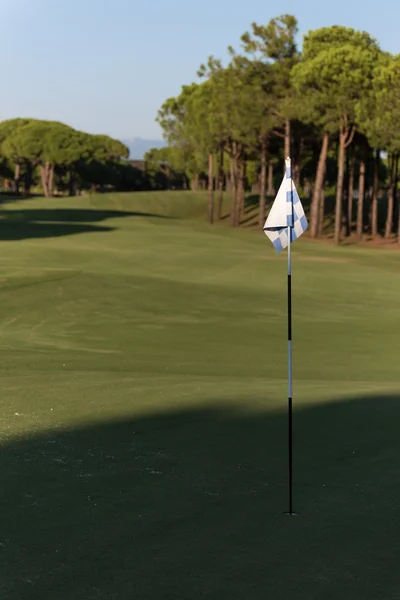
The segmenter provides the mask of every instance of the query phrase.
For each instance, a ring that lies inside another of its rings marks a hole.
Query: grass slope
[[[397,566],[400,438],[397,431],[400,414],[399,374],[400,279],[398,253],[366,248],[335,248],[301,240],[293,246],[295,445],[295,509],[301,514],[291,519],[283,514],[287,507],[286,444],[286,264],[263,235],[204,225],[205,198],[203,194],[118,194],[68,200],[33,200],[3,204],[0,222],[0,252],[1,436],[0,598],[5,599],[198,599],[397,599],[400,581]]]

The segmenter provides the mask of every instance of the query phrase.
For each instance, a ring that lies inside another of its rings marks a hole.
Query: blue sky
[[[289,0],[279,3],[263,0],[204,0],[197,2],[189,0],[0,0],[0,18],[2,49],[0,56],[0,120],[17,116],[27,116],[61,120],[75,127],[91,132],[100,132],[124,138],[139,137],[155,139],[162,136],[154,118],[164,99],[178,93],[182,84],[194,81],[198,67],[211,54],[225,59],[227,45],[239,46],[240,35],[249,28],[250,22],[266,23],[271,18],[285,12],[297,16],[301,35],[317,27],[340,24],[366,30],[378,39],[383,49],[396,53],[400,52],[398,25],[400,17],[400,1],[388,0],[384,5],[374,0],[337,0],[329,3],[318,0]]]

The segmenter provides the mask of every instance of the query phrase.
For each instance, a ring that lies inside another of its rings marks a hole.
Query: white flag
[[[288,246],[289,241],[288,236],[288,228],[290,228],[291,238],[291,243],[302,235],[308,226],[307,220],[296,188],[292,179],[291,168],[291,161],[288,157],[285,162],[286,166],[286,172],[263,229],[265,233],[271,241],[278,253]]]

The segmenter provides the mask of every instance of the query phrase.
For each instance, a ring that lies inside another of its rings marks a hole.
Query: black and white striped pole
[[[292,399],[293,395],[292,378],[292,302],[291,267],[291,228],[289,225],[288,230],[288,280],[287,284],[288,306],[288,436],[289,468],[289,515],[293,515],[293,433],[293,404]]]
[[[288,299],[288,442],[289,464],[289,511],[285,514],[293,515],[297,514],[293,511],[293,401],[292,378],[292,292],[291,269],[291,244],[295,241],[306,231],[308,224],[300,198],[292,178],[290,157],[285,160],[286,171],[283,180],[263,228],[264,232],[271,241],[278,253],[288,247],[288,287],[287,291]]]

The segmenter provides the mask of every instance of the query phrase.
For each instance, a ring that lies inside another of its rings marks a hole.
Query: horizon
[[[111,11],[108,0],[89,1],[83,6],[74,0],[66,5],[55,5],[49,0],[38,0],[34,7],[25,0],[0,0],[0,16],[3,22],[7,59],[3,57],[2,73],[5,84],[0,107],[0,121],[29,114],[33,118],[58,120],[89,133],[104,133],[122,140],[162,141],[162,132],[155,120],[159,108],[166,98],[177,95],[182,85],[197,81],[196,70],[211,54],[226,61],[228,56],[227,46],[240,47],[240,35],[249,29],[253,21],[264,24],[283,12],[292,14],[298,18],[300,47],[302,34],[319,27],[339,24],[367,31],[377,39],[383,49],[398,54],[396,15],[400,18],[400,6],[389,1],[392,18],[388,23],[379,7],[370,0],[363,3],[361,12],[355,3],[351,6],[343,0],[338,0],[334,6],[322,7],[317,0],[308,0],[300,6],[292,0],[286,2],[284,11],[273,10],[265,11],[263,1],[255,0],[250,5],[233,7],[225,0],[221,0],[216,8],[211,0],[206,0],[199,15],[182,0],[174,0],[166,6],[158,0],[149,7],[142,5],[139,12],[128,0],[118,0]],[[15,28],[8,26],[18,20],[18,36],[14,36]],[[211,8],[213,16],[211,24],[209,17]],[[191,26],[196,17],[196,29]]]

